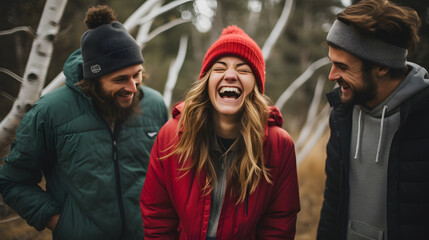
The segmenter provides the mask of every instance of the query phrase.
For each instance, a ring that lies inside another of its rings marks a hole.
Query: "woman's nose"
[[[226,70],[224,78],[228,80],[236,80],[237,78],[238,73],[237,72],[234,68],[235,67],[231,66]]]

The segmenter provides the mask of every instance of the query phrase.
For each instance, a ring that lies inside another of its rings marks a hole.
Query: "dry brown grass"
[[[7,223],[0,223],[0,239],[3,240],[48,240],[52,239],[52,234],[50,230],[46,229],[40,232],[36,230],[32,227],[28,225],[24,219],[18,217],[18,219],[6,222]],[[2,204],[0,207],[0,221],[13,218],[18,215],[14,211],[4,204],[3,200],[0,195],[0,200]],[[45,190],[45,182],[44,177],[39,185]]]
[[[2,240],[45,240],[52,239],[52,236],[50,231],[46,229],[40,232],[39,232],[32,227],[27,224],[22,218],[6,223],[0,224],[0,235]]]
[[[301,210],[298,216],[297,225],[296,240],[312,240],[316,239],[317,227],[320,215],[320,211],[323,200],[324,185],[326,177],[324,171],[326,152],[325,148],[326,146],[328,136],[326,133],[320,140],[307,157],[298,165],[298,176],[300,196]]]

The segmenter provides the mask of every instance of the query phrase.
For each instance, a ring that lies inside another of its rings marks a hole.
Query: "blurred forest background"
[[[280,16],[286,0],[195,0],[186,2],[175,8],[155,18],[151,28],[155,28],[177,19],[184,19],[188,21],[163,32],[145,44],[142,51],[145,61],[144,66],[150,76],[145,84],[154,88],[163,93],[168,76],[168,70],[171,63],[177,57],[181,35],[188,35],[188,44],[184,63],[178,75],[177,83],[172,93],[172,105],[183,98],[185,93],[200,71],[202,60],[207,49],[218,37],[225,26],[234,24],[245,30],[262,48]],[[266,63],[266,93],[275,103],[281,95],[311,64],[327,55],[326,35],[336,14],[346,6],[358,1],[336,0],[295,0],[292,5],[291,12],[286,26],[274,46]],[[80,37],[87,30],[83,21],[87,8],[100,4],[107,4],[115,9],[119,21],[124,23],[132,13],[147,1],[141,0],[68,0],[60,25],[60,29],[54,44],[54,49],[45,84],[46,85],[62,71],[63,64],[69,55],[80,46]],[[316,229],[321,204],[323,197],[325,145],[330,132],[325,128],[324,133],[298,167],[302,211],[298,215],[297,234],[296,239],[315,239]],[[8,114],[19,92],[21,83],[6,73],[6,69],[21,77],[24,73],[33,40],[35,36],[26,31],[18,31],[12,34],[0,35],[0,122]],[[308,109],[312,101],[318,80],[326,83],[321,87],[324,94],[334,87],[327,79],[331,64],[324,64],[321,68],[317,69],[310,79],[299,87],[290,99],[280,109],[285,120],[284,127],[295,140],[299,138],[308,114]],[[27,25],[36,32],[46,0],[0,0],[0,32]],[[0,239],[51,239],[50,231],[46,230],[39,232],[31,228],[0,200]],[[409,60],[429,69],[429,0],[394,0],[394,2],[414,8],[422,18],[421,41],[416,51],[409,56]],[[326,101],[322,95],[316,107],[319,111],[326,105]],[[165,0],[164,5],[173,1]]]

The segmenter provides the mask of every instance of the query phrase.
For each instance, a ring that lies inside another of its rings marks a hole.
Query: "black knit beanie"
[[[90,9],[87,14],[87,18],[85,21],[89,29],[82,35],[81,42],[81,48],[83,60],[83,74],[85,79],[91,79],[98,78],[105,75],[129,66],[140,64],[144,62],[139,45],[138,45],[134,39],[126,30],[121,23],[112,20],[116,20],[114,16],[103,16],[105,15],[114,14],[112,8],[105,6]]]

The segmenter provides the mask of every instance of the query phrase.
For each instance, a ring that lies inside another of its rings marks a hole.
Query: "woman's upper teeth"
[[[230,92],[234,92],[238,94],[241,94],[241,90],[239,88],[235,87],[222,87],[219,92],[220,93]]]

